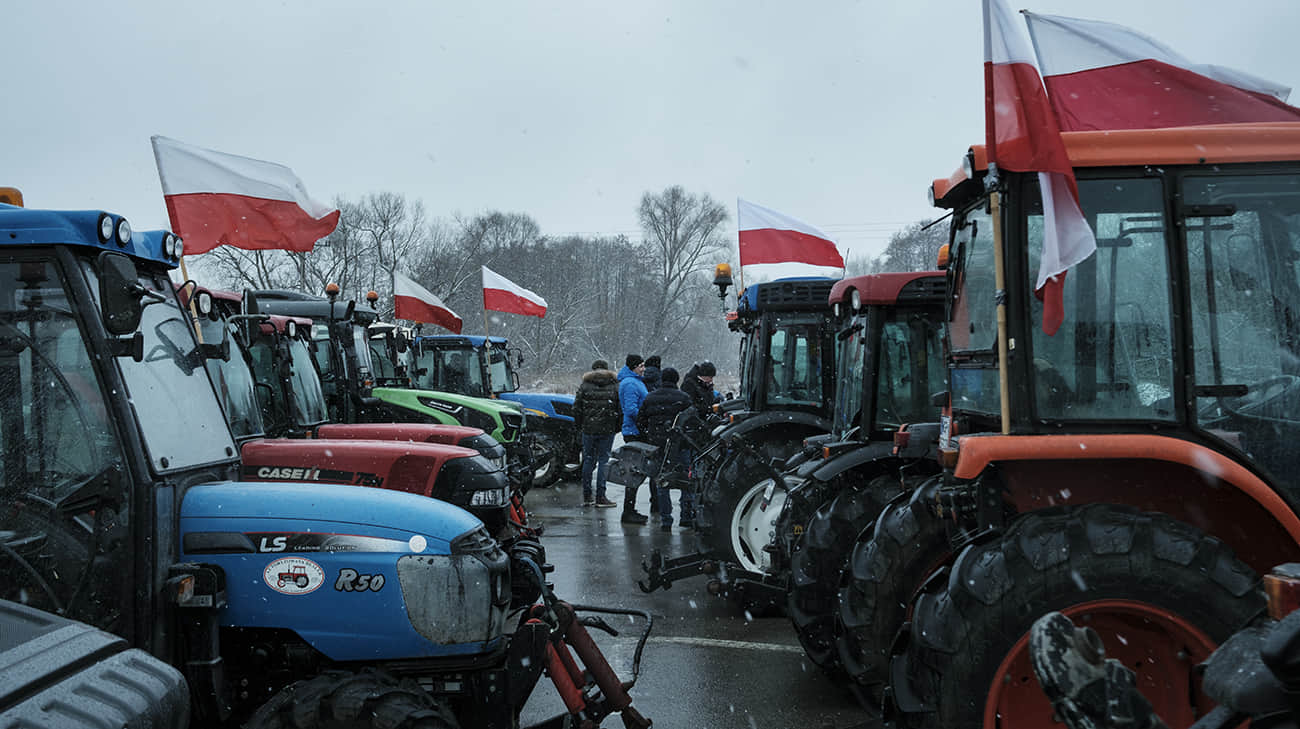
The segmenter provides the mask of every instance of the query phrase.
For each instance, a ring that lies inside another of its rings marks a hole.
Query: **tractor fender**
[[[1252,568],[1266,572],[1273,564],[1300,558],[1300,516],[1280,491],[1237,461],[1205,445],[1180,438],[1154,434],[1097,434],[1027,435],[973,434],[958,439],[958,459],[953,472],[954,479],[968,481],[995,472],[1006,488],[1006,497],[1020,513],[1056,505],[1102,502],[1132,505],[1143,510],[1167,513],[1227,543]]]
[[[823,462],[821,466],[812,472],[811,477],[819,481],[828,482],[843,473],[868,463],[894,457],[893,452],[893,442],[878,441],[863,444],[856,448],[836,455],[830,459]]]
[[[831,422],[825,418],[813,414],[796,411],[768,411],[759,413],[728,426],[716,435],[725,441],[740,436],[761,436],[763,431],[769,431],[782,426],[796,425],[808,430],[815,430],[829,433],[832,428]]]
[[[226,605],[217,610],[217,620],[224,627],[289,629],[331,660],[365,662],[476,655],[499,648],[510,594],[508,558],[472,515],[450,504],[406,493],[328,484],[220,482],[191,487],[181,503],[180,536],[181,560],[216,567],[226,574]]]

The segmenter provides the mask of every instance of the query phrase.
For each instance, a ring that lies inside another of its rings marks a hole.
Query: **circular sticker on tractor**
[[[320,587],[324,581],[324,571],[318,564],[311,560],[299,557],[284,557],[271,562],[264,570],[264,581],[267,586],[276,591],[288,595],[300,595],[309,593]]]

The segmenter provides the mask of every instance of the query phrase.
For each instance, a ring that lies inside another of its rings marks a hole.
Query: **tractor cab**
[[[834,391],[833,343],[827,302],[834,280],[819,278],[791,278],[749,285],[741,294],[734,315],[728,317],[728,327],[741,335],[740,352],[741,399],[748,412],[791,411],[804,413],[827,420],[831,413],[831,395]]]
[[[369,345],[372,362],[375,368],[375,381],[379,386],[408,387],[412,385],[411,374],[414,355],[412,348],[413,338],[410,328],[386,322],[377,321],[369,326]]]

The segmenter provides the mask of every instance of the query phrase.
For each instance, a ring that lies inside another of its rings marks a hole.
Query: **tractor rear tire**
[[[900,673],[906,675],[906,687],[895,686],[895,697],[910,726],[963,727],[1014,727],[1050,725],[1052,708],[1034,680],[1026,646],[1031,623],[1046,612],[1057,611],[1099,632],[1108,654],[1138,672],[1138,683],[1169,726],[1187,725],[1209,702],[1196,689],[1194,667],[1219,644],[1263,610],[1265,603],[1256,575],[1220,541],[1163,513],[1144,513],[1126,506],[1097,504],[1080,507],[1054,508],[1022,515],[999,540],[967,546],[953,564],[947,580],[937,580],[916,599],[911,637]]]
[[[930,510],[928,496],[935,481],[929,481],[912,491],[898,496],[883,510],[872,526],[861,531],[842,571],[838,601],[836,647],[838,660],[850,679],[849,687],[865,709],[879,711],[884,686],[888,683],[891,646],[907,618],[908,607],[929,574],[950,555],[951,549],[947,526]]]
[[[255,712],[245,725],[245,729],[459,729],[459,723],[447,707],[412,680],[400,680],[389,674],[376,670],[366,670],[359,673],[331,671],[307,680],[297,682],[281,690]]]
[[[745,498],[758,485],[770,479],[769,469],[740,453],[736,453],[720,466],[716,474],[701,490],[697,507],[697,528],[701,549],[710,553],[720,562],[740,565],[746,569],[756,570],[771,559],[761,551],[767,543],[766,534],[759,533],[749,534],[740,539],[732,531],[737,519],[737,512],[743,510],[750,499]],[[755,445],[761,457],[785,459],[799,445],[778,441],[764,441]],[[774,510],[771,518],[776,519],[778,510]],[[784,492],[783,484],[777,487]]]
[[[809,659],[836,679],[844,678],[836,649],[836,626],[837,599],[842,570],[859,534],[870,526],[901,486],[896,475],[882,475],[866,483],[843,489],[830,501],[821,505],[808,521],[802,537],[795,546],[791,558],[792,571],[787,594],[787,611]]]

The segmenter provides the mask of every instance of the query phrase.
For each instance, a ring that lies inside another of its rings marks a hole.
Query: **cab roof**
[[[122,253],[137,260],[157,263],[169,268],[175,268],[179,263],[179,257],[167,256],[163,250],[163,240],[169,231],[133,231],[126,244],[118,243],[117,232],[122,224],[129,225],[122,216],[98,210],[72,211],[39,210],[0,203],[0,245],[11,247],[65,245],[96,251],[109,251]],[[101,222],[105,218],[111,221],[110,230],[114,232],[106,241],[100,237]]]
[[[794,310],[810,311],[824,309],[828,306],[827,297],[837,279],[821,277],[791,277],[748,285],[739,295],[737,305],[738,316],[743,317],[763,311]]]
[[[1213,125],[1157,129],[1066,132],[1061,133],[1070,160],[1076,168],[1094,168],[1151,165],[1194,165],[1286,161],[1300,161],[1300,122],[1272,122]],[[936,207],[952,208],[966,198],[967,184],[974,180],[960,167],[950,177],[933,180],[931,189]],[[967,158],[978,179],[988,167],[987,151],[983,143],[970,147]]]
[[[473,335],[422,335],[417,339],[423,344],[452,347],[463,346],[471,346],[475,348],[484,347],[485,337]],[[493,346],[500,345],[505,347],[508,343],[508,338],[493,336],[489,338]]]
[[[942,302],[944,298],[945,274],[940,271],[923,271],[918,272],[884,273],[852,277],[836,282],[829,295],[829,304],[848,302],[852,291],[857,290],[862,306],[888,306],[908,302]]]

